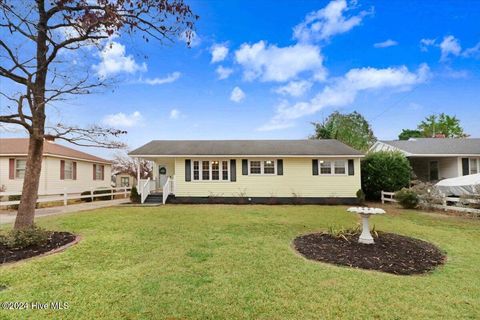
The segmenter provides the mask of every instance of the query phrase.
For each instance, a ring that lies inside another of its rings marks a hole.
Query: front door
[[[160,165],[158,171],[159,169],[159,188],[162,189],[165,184],[167,180],[167,170],[166,166],[162,165]]]

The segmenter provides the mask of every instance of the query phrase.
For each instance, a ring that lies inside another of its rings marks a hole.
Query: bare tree
[[[138,165],[140,165],[140,179],[145,179],[153,177],[153,171],[152,162],[145,160],[136,160],[124,154],[117,153],[114,158],[112,166],[112,173],[116,174],[119,173],[123,173],[128,174],[136,178],[138,177]]]
[[[86,68],[81,72],[77,72],[68,57],[68,53],[85,52],[86,47],[99,47],[109,45],[108,40],[112,35],[140,33],[146,41],[152,38],[162,43],[183,36],[189,45],[193,35],[194,23],[198,18],[187,4],[180,0],[46,0],[0,0],[0,77],[8,83],[9,87],[2,85],[0,91],[1,99],[7,103],[0,113],[0,123],[22,126],[29,133],[29,145],[23,189],[14,228],[18,229],[27,228],[33,225],[35,204],[38,194],[44,139],[46,135],[68,141],[81,146],[99,146],[109,148],[117,148],[123,145],[112,139],[126,132],[94,125],[86,128],[60,123],[48,126],[46,120],[46,108],[56,102],[65,100],[74,95],[88,94],[109,84],[104,80],[91,73],[91,68]]]

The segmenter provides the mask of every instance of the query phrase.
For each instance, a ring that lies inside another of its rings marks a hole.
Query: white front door
[[[163,188],[167,180],[167,170],[166,166],[162,165],[159,165],[158,169],[159,171],[159,188]]]

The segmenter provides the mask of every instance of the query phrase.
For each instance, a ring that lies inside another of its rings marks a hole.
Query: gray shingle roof
[[[134,156],[146,155],[171,156],[210,155],[224,156],[263,155],[296,156],[304,155],[308,156],[323,155],[343,155],[362,156],[362,153],[336,140],[328,140],[323,140],[154,140],[137,149],[134,150],[128,154]]]
[[[414,155],[480,155],[480,138],[462,138],[458,139],[450,138],[418,138],[414,140],[392,141],[380,141]]]

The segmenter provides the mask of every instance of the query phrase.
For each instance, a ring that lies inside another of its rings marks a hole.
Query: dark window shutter
[[[283,159],[278,159],[277,162],[277,175],[283,175]]]
[[[191,161],[190,159],[186,159],[185,162],[185,181],[191,181]]]
[[[93,164],[93,180],[96,180],[96,164]]]
[[[64,172],[65,174],[65,162],[66,161],[62,160],[60,162],[60,179],[63,180],[65,179]]]
[[[9,161],[9,179],[15,179],[15,160],[14,158],[10,158]]]
[[[469,175],[470,171],[469,164],[469,158],[462,158],[462,172],[464,176],[467,175]]]
[[[235,159],[231,159],[230,162],[230,181],[235,182],[236,180],[236,161]]]
[[[353,176],[355,174],[354,167],[354,161],[353,159],[349,159],[348,162],[348,174],[349,176]]]
[[[318,175],[318,161],[317,159],[313,159],[312,162],[312,174],[314,175]]]
[[[73,180],[76,180],[77,178],[77,162],[73,162]]]
[[[242,175],[248,175],[248,160],[246,159],[242,159]]]
[[[105,166],[103,165],[101,165],[101,180],[104,180],[104,172]]]

